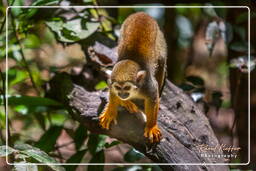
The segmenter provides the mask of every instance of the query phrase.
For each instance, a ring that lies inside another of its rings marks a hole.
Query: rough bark
[[[51,81],[51,87],[54,92],[55,98],[64,103],[68,108],[73,117],[91,131],[91,132],[99,134],[105,134],[131,145],[143,153],[153,161],[157,163],[222,163],[224,162],[223,158],[206,158],[202,157],[198,145],[206,144],[212,147],[218,146],[218,141],[215,136],[207,119],[204,115],[191,100],[188,96],[187,96],[178,88],[168,81],[163,92],[159,114],[158,122],[163,134],[163,138],[159,144],[150,145],[143,136],[144,122],[140,113],[136,114],[130,114],[125,109],[120,107],[118,117],[117,119],[118,123],[117,125],[112,125],[110,130],[106,130],[101,128],[98,123],[98,117],[107,101],[107,92],[91,92],[87,91],[82,87],[73,83],[70,76],[66,74],[60,74]],[[204,170],[228,170],[226,166],[187,166],[178,165],[174,166],[160,166],[166,169],[183,170],[193,170],[197,171]],[[207,154],[222,154],[222,152],[208,151]]]
[[[170,165],[160,165],[165,170],[180,170],[199,171],[203,170],[216,171],[223,171],[228,170],[228,166],[206,165],[189,165],[189,163],[225,163],[224,158],[206,157],[201,156],[201,154],[222,154],[222,151],[217,150],[204,152],[200,151],[199,146],[202,145],[207,145],[210,147],[214,147],[220,145],[210,125],[208,120],[191,99],[184,92],[169,81],[167,81],[161,98],[161,103],[158,118],[158,123],[163,133],[163,137],[160,143],[156,144],[150,144],[143,134],[145,123],[142,113],[131,114],[125,109],[121,107],[118,110],[117,125],[112,124],[110,130],[105,130],[100,127],[98,118],[104,107],[107,102],[108,96],[107,91],[91,91],[91,89],[86,88],[88,85],[81,84],[81,81],[77,81],[80,76],[74,76],[64,73],[59,73],[50,82],[49,87],[48,96],[61,102],[66,106],[73,118],[82,124],[93,133],[108,135],[132,146],[143,153],[155,163],[165,163]],[[139,101],[134,102],[140,106],[143,104]],[[104,56],[104,51],[101,47],[101,56]],[[185,165],[171,165],[174,164],[179,164],[181,163],[188,163]],[[81,77],[87,74],[81,73]],[[97,55],[96,51],[93,55]],[[93,50],[97,49],[95,46]]]

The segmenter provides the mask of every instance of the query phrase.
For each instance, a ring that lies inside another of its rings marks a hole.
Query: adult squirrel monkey
[[[124,107],[131,113],[139,112],[139,110],[135,104],[130,99],[144,99],[144,104],[145,114],[147,119],[144,132],[144,136],[149,138],[150,142],[159,142],[161,138],[161,132],[157,125],[157,117],[159,108],[160,96],[163,86],[166,73],[166,67],[167,49],[164,37],[156,21],[144,12],[139,12],[129,16],[124,22],[121,28],[121,33],[118,45],[118,60],[113,69],[109,82],[109,101],[104,110],[100,116],[100,123],[103,128],[108,129],[112,121],[116,123],[117,110],[119,105]]]

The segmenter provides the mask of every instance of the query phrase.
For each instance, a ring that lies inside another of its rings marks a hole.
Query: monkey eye
[[[114,87],[116,88],[114,89],[121,90],[121,87],[116,85]]]
[[[126,86],[122,89],[126,90],[130,90],[131,88],[131,86]]]

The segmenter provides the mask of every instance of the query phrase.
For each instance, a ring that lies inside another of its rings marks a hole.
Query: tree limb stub
[[[222,151],[215,150],[209,150],[205,152],[200,151],[198,146],[205,145],[212,147],[219,146],[218,140],[215,136],[207,118],[205,116],[188,96],[180,89],[167,80],[161,99],[160,109],[158,117],[158,123],[163,134],[163,138],[159,144],[150,145],[144,137],[143,134],[145,124],[141,113],[131,114],[125,109],[121,107],[118,110],[117,125],[112,124],[110,130],[105,130],[100,127],[98,117],[107,102],[108,93],[101,91],[88,91],[81,86],[72,81],[72,76],[64,73],[56,75],[50,82],[50,89],[47,95],[61,102],[69,109],[71,115],[93,133],[109,135],[109,136],[131,145],[138,150],[143,153],[155,163],[167,163],[171,164],[178,163],[223,163],[225,162],[223,157],[203,157],[202,154],[213,155],[218,154],[222,154]],[[160,166],[165,170],[180,170],[199,171],[203,170],[218,171],[223,171],[228,170],[228,166],[206,165],[188,165],[172,165]]]

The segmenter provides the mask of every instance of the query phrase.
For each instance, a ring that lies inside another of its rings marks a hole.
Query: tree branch
[[[204,152],[200,151],[199,145],[206,145],[210,147],[215,147],[219,145],[217,138],[216,138],[207,118],[199,109],[196,105],[184,92],[167,80],[161,99],[160,109],[158,117],[158,123],[163,135],[161,142],[157,144],[150,144],[143,134],[145,123],[141,113],[131,114],[122,107],[118,109],[117,125],[112,124],[110,130],[105,130],[100,127],[98,117],[107,102],[108,93],[103,91],[90,91],[86,90],[86,85],[80,86],[74,81],[78,78],[65,73],[59,73],[50,82],[50,88],[48,92],[48,97],[54,98],[64,104],[68,109],[73,118],[85,126],[89,130],[94,133],[108,135],[121,141],[129,144],[144,154],[153,161],[157,163],[223,163],[225,162],[223,157],[205,157],[200,154],[212,155],[217,154],[222,154],[222,151],[217,151],[211,150]],[[161,168],[169,170],[180,170],[199,171],[204,170],[217,171],[221,170],[223,171],[228,170],[228,166],[196,165],[166,165]],[[135,101],[135,103],[140,105],[141,101]]]

